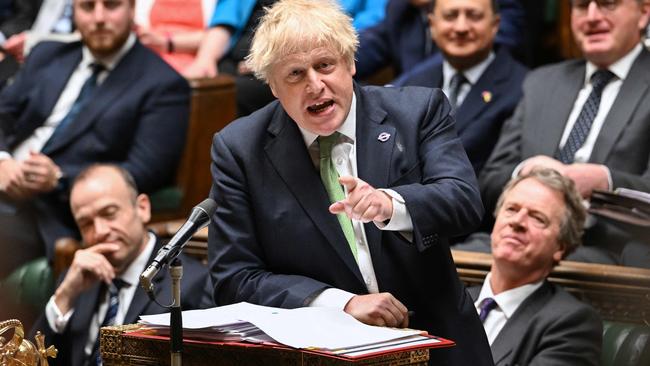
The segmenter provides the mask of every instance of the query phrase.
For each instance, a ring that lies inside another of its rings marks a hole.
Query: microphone
[[[189,239],[198,231],[208,225],[217,207],[216,202],[209,197],[193,208],[189,217],[186,221],[166,245],[161,248],[152,262],[140,276],[140,284],[143,289],[151,294],[153,290],[152,279],[165,265],[173,261],[179,254]]]

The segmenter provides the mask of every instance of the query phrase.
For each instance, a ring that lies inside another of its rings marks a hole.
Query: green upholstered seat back
[[[41,257],[27,263],[18,268],[4,280],[0,283],[1,293],[6,294],[19,306],[27,306],[38,311],[42,310],[52,294],[54,289],[54,280],[52,270],[46,258]]]
[[[603,346],[601,362],[602,366],[650,366],[650,326],[641,326],[643,325],[604,321],[603,326]]]

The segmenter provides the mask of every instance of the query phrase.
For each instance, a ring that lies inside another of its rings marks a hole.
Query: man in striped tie
[[[650,16],[650,3],[642,0],[571,0],[571,27],[577,44],[585,59],[567,61],[541,68],[529,73],[524,83],[523,96],[512,118],[504,123],[498,142],[479,176],[479,183],[486,211],[491,211],[502,188],[511,177],[526,173],[536,166],[552,168],[573,180],[584,199],[589,200],[594,190],[614,190],[621,187],[650,193],[650,148],[647,142],[650,138],[650,80],[647,73],[650,68],[650,52],[643,46],[642,36]],[[634,238],[627,232],[601,221],[590,221],[584,240],[585,246],[576,251],[569,259],[581,261],[639,266],[650,266],[650,244],[647,237]],[[642,240],[646,246],[630,245],[636,240]]]
[[[59,280],[58,287],[46,306],[44,315],[33,328],[44,331],[48,338],[60,350],[56,360],[49,361],[51,365],[99,365],[99,329],[104,326],[135,323],[140,315],[162,313],[168,310],[151,300],[138,284],[139,276],[162,246],[162,242],[145,227],[150,217],[150,202],[147,194],[138,194],[133,177],[124,169],[115,165],[91,165],[79,174],[71,190],[71,208],[84,240],[84,248],[77,251],[68,271]],[[182,309],[187,310],[210,306],[206,290],[207,269],[195,259],[181,255],[183,267],[182,288]],[[167,274],[162,272],[154,278],[156,299],[161,303],[168,303],[171,298],[171,280]]]
[[[558,286],[545,280],[556,264],[579,245],[585,213],[580,197],[572,181],[551,169],[537,168],[510,181],[498,201],[496,212],[496,221],[491,236],[491,244],[494,263],[482,286],[469,288],[490,343],[495,365],[599,365],[601,345],[601,321],[596,311],[588,305],[580,302]]]

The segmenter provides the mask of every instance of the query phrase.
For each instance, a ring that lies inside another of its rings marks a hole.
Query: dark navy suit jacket
[[[522,84],[527,72],[526,68],[511,57],[508,51],[502,48],[497,53],[491,64],[487,67],[477,82],[470,90],[463,102],[458,108],[455,115],[458,134],[460,138],[477,175],[478,175],[497,142],[503,123],[512,115],[522,95]],[[394,82],[393,86],[401,86],[410,85],[441,88],[443,83],[442,59],[434,56],[418,65]]]
[[[391,188],[403,197],[413,223],[413,242],[406,241],[399,232],[380,231],[372,222],[364,225],[380,291],[388,291],[415,313],[409,325],[457,341],[458,347],[432,352],[432,363],[443,365],[490,365],[489,348],[471,300],[457,275],[446,238],[467,233],[478,225],[483,211],[473,172],[454,129],[454,121],[444,95],[438,90],[423,88],[354,87],[357,99],[356,146],[359,178],[376,187]],[[358,294],[368,293],[364,281],[336,217],[328,212],[329,199],[296,124],[276,101],[249,116],[231,123],[214,137],[212,151],[213,187],[210,196],[216,200],[218,207],[209,230],[209,259],[216,304],[221,305],[243,301],[270,306],[293,308],[304,306],[325,288],[334,287]],[[391,135],[385,142],[377,138],[382,132]]]
[[[429,23],[420,8],[415,7],[407,0],[389,0],[384,20],[377,25],[361,32],[359,36],[360,44],[356,56],[356,77],[362,79],[372,75],[383,67],[389,65],[393,67],[396,77],[434,54],[438,54],[438,50],[428,31]],[[500,7],[501,22],[495,43],[511,48],[521,45],[524,25],[524,9],[519,0],[497,0]]]
[[[43,153],[48,156],[62,169],[64,176],[56,190],[50,193],[37,196],[32,202],[36,209],[40,233],[48,246],[48,254],[51,259],[53,242],[61,236],[77,236],[76,227],[69,212],[68,195],[69,184],[82,169],[94,162],[107,162],[120,164],[132,174],[140,192],[150,192],[170,182],[184,145],[188,119],[190,90],[187,82],[156,55],[136,41],[134,45],[95,91],[91,100],[57,140],[49,143]],[[14,83],[7,87],[0,96],[0,151],[11,151],[44,123],[51,113],[70,76],[81,60],[82,47],[80,42],[69,43],[45,42],[34,48]],[[0,198],[0,210],[11,210],[12,203]]]
[[[33,327],[32,334],[39,330],[45,334],[47,343],[55,345],[59,352],[56,359],[48,359],[49,365],[82,366],[87,360],[84,350],[89,334],[89,327],[93,317],[103,298],[106,286],[101,283],[98,283],[80,295],[74,305],[74,311],[64,332],[56,335],[43,314]],[[208,280],[206,267],[195,259],[181,254],[180,258],[183,266],[183,276],[181,280],[181,306],[183,310],[197,309],[206,305],[205,300],[206,281]],[[168,312],[168,309],[162,307],[150,299],[143,289],[137,284],[130,284],[137,287],[122,324],[136,324],[140,315],[158,314]],[[153,278],[154,292],[156,300],[162,304],[169,304],[172,298],[171,285],[171,279],[166,268]],[[158,240],[147,263],[151,262],[163,244]],[[96,359],[96,355],[90,355],[90,360]],[[59,284],[63,279],[65,274],[59,280]]]

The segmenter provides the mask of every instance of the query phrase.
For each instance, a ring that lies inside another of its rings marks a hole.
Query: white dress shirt
[[[608,68],[615,76],[605,87],[602,92],[601,99],[597,115],[594,119],[587,138],[581,148],[576,151],[574,158],[575,163],[587,163],[590,157],[597,138],[602,128],[606,118],[617,97],[621,87],[629,72],[633,63],[641,52],[642,47],[639,43],[635,48]],[[585,81],[576,99],[566,124],[559,146],[560,150],[564,145],[584,105],[592,90],[591,77],[599,68],[591,62],[587,62],[585,69]]]
[[[144,249],[129,266],[126,271],[119,277],[129,285],[121,288],[119,292],[119,305],[115,320],[115,324],[122,324],[130,306],[139,283],[139,276],[144,270],[155,246],[156,238],[152,233],[148,233],[149,239]],[[104,297],[97,310],[93,316],[89,325],[89,329],[88,338],[84,348],[86,356],[91,355],[98,336],[100,327],[108,310],[109,293],[106,290]],[[71,309],[65,314],[61,313],[54,300],[53,295],[48,302],[45,310],[46,318],[51,329],[56,333],[60,334],[64,332],[72,315],[74,314],[75,308]]]
[[[478,82],[483,73],[495,58],[494,52],[490,52],[487,58],[476,65],[466,70],[462,71],[462,73],[468,82],[462,85],[457,96],[457,105],[460,106],[473,86]],[[445,60],[443,60],[443,85],[442,90],[448,98],[451,92],[450,87],[451,80],[456,73],[460,72]]]
[[[339,143],[333,146],[331,156],[332,160],[339,176],[348,175],[358,177],[356,154],[356,97],[353,93],[350,111],[338,131],[342,135]],[[378,293],[378,285],[363,223],[357,220],[352,220],[357,251],[357,263],[369,293]],[[412,232],[412,222],[403,199],[397,192],[389,189],[381,189],[391,196],[393,205],[393,214],[388,224],[374,223],[380,230],[399,231],[403,234]],[[334,307],[343,309],[349,300],[356,295],[346,291],[334,288],[329,288],[319,294],[307,305],[311,306]],[[319,156],[313,147],[317,145],[316,140],[318,135],[299,127],[306,145],[310,152],[312,160],[318,169],[319,163]],[[346,189],[345,194],[349,194]]]
[[[544,280],[534,283],[525,285],[499,293],[498,295],[494,295],[490,284],[491,278],[491,271],[485,279],[478,298],[474,303],[478,313],[480,314],[480,305],[483,300],[487,298],[491,298],[495,300],[497,305],[494,309],[489,312],[483,324],[490,346],[494,341],[507,322],[525,299],[542,286]]]
[[[16,147],[11,155],[16,160],[21,161],[27,159],[32,151],[41,151],[59,124],[67,114],[76,100],[84,83],[92,74],[91,64],[95,62],[101,63],[106,69],[99,74],[97,81],[98,86],[105,80],[109,73],[132,47],[135,43],[136,38],[134,34],[130,34],[127,40],[120,50],[110,57],[99,60],[94,57],[85,45],[82,49],[82,59],[76,69],[74,70],[48,118],[46,119],[45,123],[34,130],[31,136],[26,139]],[[0,152],[0,159],[9,157],[8,152]]]
[[[601,99],[596,117],[595,117],[587,137],[580,149],[575,152],[574,159],[574,163],[587,163],[593,151],[594,146],[604,124],[605,120],[617,97],[621,87],[629,72],[634,62],[642,50],[641,44],[638,44],[635,48],[608,68],[615,76],[605,87],[602,92]],[[564,146],[573,127],[582,109],[592,90],[591,77],[599,68],[591,62],[587,62],[585,69],[585,77],[583,85],[577,96],[564,129],[558,148],[560,149]],[[524,160],[516,166],[512,173],[513,178],[517,176],[527,160]],[[613,183],[608,166],[602,165],[607,174],[608,184],[610,190],[612,189]]]

